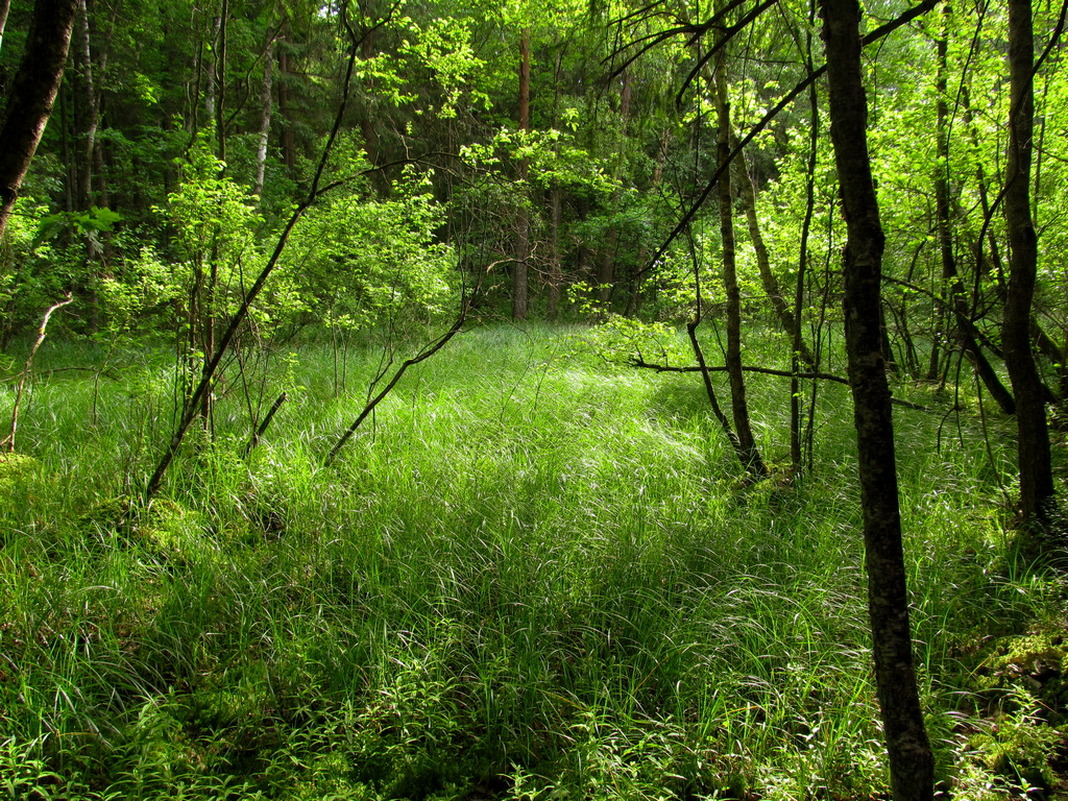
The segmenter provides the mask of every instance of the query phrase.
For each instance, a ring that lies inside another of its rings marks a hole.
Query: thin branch
[[[364,408],[335,444],[324,460],[324,466],[328,467],[333,464],[342,448],[381,402],[387,397],[409,368],[431,357],[441,350],[454,336],[460,332],[467,319],[473,303],[480,290],[485,275],[493,268],[491,264],[479,277],[478,281],[466,299],[462,302],[460,312],[450,329],[428,344],[414,356],[404,361],[383,388],[365,404]],[[387,365],[375,380],[379,380],[389,366]]]
[[[683,81],[683,84],[676,96],[676,105],[681,107],[683,95],[704,66],[737,35],[741,32],[763,12],[772,5],[776,4],[779,0],[765,0],[746,14],[734,25],[724,29],[720,37],[709,50],[702,55]],[[695,34],[691,40],[696,39],[699,34]]]
[[[648,362],[639,354],[630,359],[628,363],[633,367],[652,370],[659,373],[699,373],[726,372],[728,368],[724,366],[693,366],[675,366],[664,364]],[[744,366],[740,368],[745,372],[792,378],[815,380],[824,380],[849,386],[849,379],[836,375],[817,371],[796,373],[788,370],[750,366]],[[928,407],[892,397],[892,402],[905,407],[923,411],[931,411]]]

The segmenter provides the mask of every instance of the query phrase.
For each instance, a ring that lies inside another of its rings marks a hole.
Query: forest
[[[354,801],[1051,801],[1068,798],[1068,73],[1062,68],[1068,0],[503,0],[0,0],[0,798],[36,801],[331,799]]]

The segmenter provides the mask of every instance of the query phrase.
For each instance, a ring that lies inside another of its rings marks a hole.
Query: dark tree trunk
[[[516,261],[513,273],[513,318],[517,320],[525,320],[529,311],[529,276],[528,265],[530,245],[530,214],[525,202],[521,201],[517,222]],[[518,128],[521,132],[529,129],[530,55],[530,39],[529,29],[523,28],[520,38],[519,93]],[[525,187],[528,169],[527,161],[523,159],[519,166],[519,179]]]
[[[619,139],[612,171],[612,180],[618,187],[613,191],[608,210],[614,214],[619,210],[622,193],[621,185],[619,181],[624,160],[625,144],[628,128],[633,90],[629,71],[625,71],[621,77],[619,123]],[[605,308],[609,308],[615,294],[617,279],[616,265],[619,249],[619,226],[613,222],[608,228],[598,270],[598,299]]]
[[[23,179],[28,169],[52,110],[65,66],[78,0],[36,0],[27,38],[25,51],[10,92],[0,135],[0,200],[0,239],[11,215]]]
[[[228,0],[221,0],[220,14],[218,18],[218,32],[215,50],[216,58],[214,66],[214,81],[217,91],[217,96],[215,106],[215,122],[217,141],[217,153],[219,160],[225,164],[227,158],[226,137],[226,80],[229,4]]]
[[[550,215],[549,268],[548,300],[547,313],[550,319],[555,320],[558,316],[563,284],[563,274],[560,253],[559,234],[562,223],[562,210],[563,190],[559,183],[554,183],[550,193]]]
[[[913,660],[897,483],[890,398],[882,341],[880,292],[882,255],[885,241],[880,222],[866,139],[867,110],[861,72],[858,0],[820,0],[828,67],[829,109],[841,198],[848,234],[844,256],[846,345],[858,447],[870,621],[877,688],[889,761],[894,801],[929,801],[933,795],[933,758],[923,721]]]
[[[790,394],[791,422],[790,429],[792,470],[795,476],[800,476],[804,466],[804,454],[802,444],[802,401],[800,380],[797,376],[801,373],[802,326],[809,257],[809,241],[815,206],[815,180],[820,141],[820,121],[817,86],[814,82],[809,88],[809,148],[806,174],[805,211],[802,226],[796,282],[794,289],[794,306],[796,318],[792,350],[791,367],[794,375],[791,381]],[[813,71],[812,35],[810,30],[806,35],[806,65],[809,71]],[[809,421],[814,413],[816,399],[815,395],[817,382],[813,382],[811,403],[809,409]],[[818,368],[818,360],[813,358],[813,369]],[[810,7],[810,15],[815,13],[814,7]],[[810,17],[810,23],[815,21]]]
[[[1031,314],[1038,260],[1037,235],[1031,216],[1029,187],[1034,119],[1033,82],[1033,38],[1031,0],[1008,0],[1009,20],[1010,120],[1004,200],[1009,242],[1009,278],[1005,298],[1002,331],[1003,348],[1016,401],[1021,510],[1025,523],[1045,524],[1054,495],[1050,443],[1045,410],[1045,395],[1035,360],[1031,339]]]
[[[76,102],[82,104],[82,112],[80,116],[83,122],[82,139],[82,149],[78,172],[79,181],[76,196],[76,202],[79,208],[88,209],[94,202],[92,187],[92,179],[96,162],[97,136],[99,125],[99,109],[93,73],[93,60],[91,50],[91,35],[89,13],[86,0],[79,0],[79,19],[75,61],[81,86]]]
[[[381,143],[382,139],[376,123],[382,116],[381,110],[376,105],[376,88],[373,79],[364,79],[363,86],[364,90],[361,107],[359,111],[360,127],[364,142],[364,148],[369,164],[374,165],[381,163],[383,156]],[[361,56],[369,61],[377,55],[377,29],[365,25],[362,32]],[[392,196],[392,187],[388,173],[384,170],[376,170],[372,177],[372,182],[379,196],[385,198]]]
[[[284,31],[279,41],[281,46],[277,48],[277,61],[278,71],[277,92],[278,108],[281,121],[281,145],[282,157],[289,177],[294,181],[298,180],[297,157],[297,142],[293,119],[294,118],[290,94],[289,80],[290,72],[290,56],[286,43]]]
[[[563,187],[560,181],[554,180],[549,191],[550,217],[549,222],[549,241],[547,299],[547,316],[551,321],[558,318],[563,285],[563,269],[560,250],[560,231],[562,223],[563,199]],[[557,116],[561,86],[561,70],[563,50],[558,39],[554,62],[554,91],[552,127],[559,127],[560,122]],[[558,139],[555,149],[556,157],[560,155],[560,143]]]
[[[724,287],[726,296],[727,340],[725,359],[731,389],[732,411],[735,432],[746,469],[752,476],[761,477],[768,474],[751,429],[741,355],[741,303],[736,271],[736,255],[730,170],[726,169],[719,180],[719,203]],[[723,47],[716,57],[715,91],[719,131],[718,144],[719,164],[726,163],[730,152],[730,119],[726,77],[726,64]]]
[[[648,249],[645,236],[642,236],[639,244],[636,264],[630,277],[625,315],[629,317],[634,316],[640,311],[642,297],[642,286],[645,267],[648,257]],[[657,150],[657,154],[653,170],[649,194],[655,196],[659,194],[670,149],[672,131],[670,127],[666,127],[661,134]]]

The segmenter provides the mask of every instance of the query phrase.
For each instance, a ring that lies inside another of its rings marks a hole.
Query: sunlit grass
[[[329,469],[322,459],[360,409],[381,354],[352,350],[340,382],[335,354],[325,347],[272,354],[266,379],[229,377],[219,389],[214,448],[191,441],[152,507],[131,506],[170,433],[174,379],[165,354],[129,354],[108,373],[42,373],[24,409],[18,449],[34,459],[0,476],[0,730],[25,795],[34,785],[73,798],[322,798],[871,798],[886,786],[870,667],[851,420],[845,387],[822,388],[814,472],[790,487],[774,481],[745,489],[695,377],[636,372],[590,355],[580,330],[500,327],[465,332],[440,355],[413,369]],[[1006,442],[993,432],[994,466],[971,417],[939,443],[940,413],[907,409],[897,413],[902,496],[921,675],[943,777],[956,776],[981,638],[1014,632],[1050,607],[1050,585],[1009,560],[996,479],[1004,477]],[[749,389],[759,438],[774,462],[788,452],[786,381],[755,376]],[[284,389],[290,398],[248,460],[242,458],[252,421]],[[40,369],[92,358],[53,344]]]

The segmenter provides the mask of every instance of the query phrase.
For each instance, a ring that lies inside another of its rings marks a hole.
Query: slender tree
[[[261,87],[260,105],[261,111],[260,126],[257,143],[255,181],[253,190],[260,204],[263,197],[268,149],[273,109],[273,69],[275,54],[275,37],[272,33],[268,38],[264,48],[263,63],[263,77]]]
[[[772,270],[769,252],[762,233],[756,207],[757,194],[744,151],[739,156],[739,167],[740,202],[746,217],[750,238],[762,283],[774,313],[785,333],[789,335],[792,345],[796,346],[800,361],[808,368],[813,368],[816,360],[803,339],[799,321],[799,314],[790,309],[783,292],[775,275]],[[732,137],[736,145],[736,137]]]
[[[2,46],[3,35],[6,25],[6,23],[10,7],[10,0],[0,0],[0,46]]]
[[[719,182],[719,210],[722,251],[723,280],[726,298],[727,345],[725,359],[730,384],[734,427],[746,469],[752,476],[759,477],[766,475],[768,470],[761,456],[751,428],[741,356],[741,302],[736,266],[736,250],[733,220],[734,212],[730,169],[724,169]],[[718,125],[718,159],[721,166],[730,162],[730,134],[731,128],[726,71],[726,47],[721,47],[716,55],[714,91]]]
[[[890,397],[882,339],[880,286],[884,241],[867,144],[867,107],[861,72],[860,8],[857,0],[820,0],[828,68],[829,109],[842,206],[847,225],[847,242],[844,253],[846,347],[858,448],[869,609],[877,690],[889,760],[894,801],[929,801],[933,796],[933,757],[923,721],[912,651]]]
[[[1033,353],[1031,338],[1031,310],[1035,287],[1038,260],[1037,233],[1032,219],[1030,199],[1030,176],[1034,122],[1033,71],[1034,54],[1031,0],[1009,0],[1008,55],[1010,78],[1010,119],[1004,198],[1009,247],[1009,278],[1006,290],[1002,330],[1003,347],[1016,402],[1018,468],[1020,481],[1020,510],[1025,523],[1045,524],[1054,495],[1050,443],[1045,410],[1045,395]]]
[[[521,202],[517,218],[516,260],[513,272],[513,318],[517,320],[526,319],[529,311],[529,275],[528,262],[530,254],[530,231],[531,223],[529,209]],[[530,28],[524,27],[520,33],[519,50],[518,91],[518,129],[522,132],[530,129]],[[523,158],[519,165],[519,178],[522,183],[526,183],[529,167],[527,160]]]

